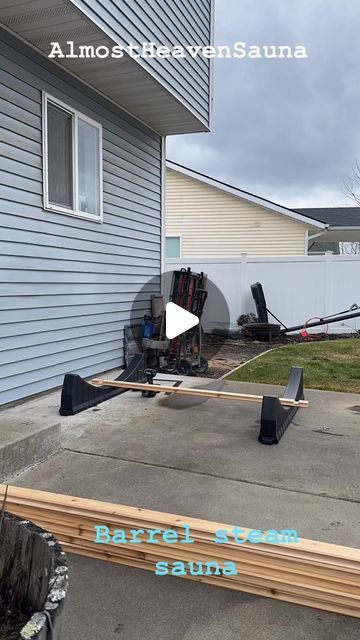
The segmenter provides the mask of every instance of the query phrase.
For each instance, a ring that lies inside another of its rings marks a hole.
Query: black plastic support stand
[[[80,376],[76,374],[69,373],[65,375],[62,389],[61,398],[60,415],[66,416],[70,415],[74,415],[89,408],[93,407],[111,398],[121,394],[127,391],[127,389],[119,389],[108,387],[97,387],[89,383]],[[137,382],[146,382],[146,371],[148,367],[148,360],[146,352],[144,353],[135,355],[131,360],[129,365],[116,380],[120,381]]]
[[[274,396],[264,396],[262,406],[260,431],[258,439],[260,443],[269,445],[278,444],[299,408],[296,407],[284,407],[280,402],[279,398]],[[303,377],[303,369],[299,367],[292,367],[287,387],[282,398],[297,400],[304,400]]]

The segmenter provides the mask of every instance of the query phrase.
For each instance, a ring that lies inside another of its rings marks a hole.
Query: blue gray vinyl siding
[[[65,372],[73,371],[85,376],[124,365],[123,326],[129,322],[132,303],[136,295],[152,276],[157,280],[139,304],[139,318],[148,310],[150,294],[158,290],[161,256],[161,138],[115,107],[48,61],[0,30],[0,359],[0,405],[60,385]],[[42,174],[42,94],[44,90],[103,125],[103,164],[104,220],[102,224],[43,210]]]
[[[211,40],[212,10],[212,0],[160,0],[156,2],[151,0],[71,0],[73,4],[89,17],[109,35],[123,44],[153,42],[158,46],[163,45],[171,47],[178,45],[209,45]],[[188,106],[204,123],[209,124],[210,96],[210,60],[200,56],[193,58],[189,55],[185,58],[148,58],[144,61],[144,66],[150,69],[163,85]]]

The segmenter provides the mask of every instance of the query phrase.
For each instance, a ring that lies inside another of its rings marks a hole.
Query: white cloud
[[[285,60],[215,60],[213,125],[211,133],[172,137],[168,142],[168,157],[195,170],[289,206],[352,206],[352,202],[345,198],[342,185],[360,154],[360,86],[358,79],[360,3],[349,0],[249,0],[216,0],[216,42],[223,44],[244,41],[256,44],[306,44],[310,53],[309,59],[297,61]]]

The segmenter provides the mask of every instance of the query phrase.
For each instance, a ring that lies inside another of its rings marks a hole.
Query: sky
[[[360,3],[355,0],[215,0],[215,45],[226,45],[241,41],[249,45],[305,45],[308,53],[308,59],[223,59],[214,61],[214,95],[212,132],[170,137],[167,142],[167,158],[188,167],[289,207],[348,206],[356,205],[346,195],[344,186],[360,153]]]

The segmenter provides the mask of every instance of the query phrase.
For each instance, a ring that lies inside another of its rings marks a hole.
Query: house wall
[[[307,240],[306,231],[311,227],[229,194],[173,170],[167,169],[166,174],[166,234],[171,235],[182,235],[182,256],[226,257],[239,256],[242,252],[251,255],[303,255],[307,250]]]
[[[150,0],[99,0],[71,0],[74,6],[78,7],[107,33],[125,44],[135,44],[153,42],[158,46],[163,45],[171,47],[178,45],[208,45],[210,41],[212,25],[211,11],[212,7],[212,0],[165,0],[161,2]],[[185,58],[172,58],[162,59],[158,57],[143,59],[143,64],[173,93],[201,118],[205,123],[209,123],[210,60],[200,55],[193,59],[190,55]]]
[[[132,303],[138,291],[153,276],[156,281],[147,293],[158,292],[161,256],[161,138],[115,107],[9,35],[0,33],[0,267],[0,405],[60,385],[65,372],[72,371],[86,376],[124,364],[123,328],[129,321]],[[42,157],[42,93],[43,89],[103,125],[103,160],[104,220],[102,224],[43,210]],[[139,318],[148,308],[148,294],[138,308]]]

